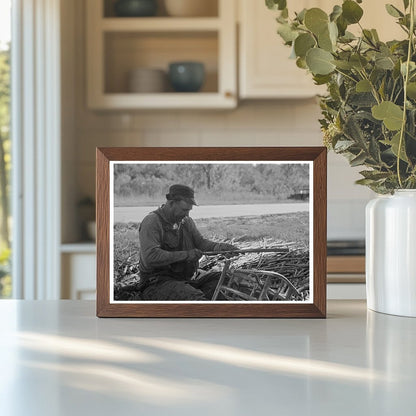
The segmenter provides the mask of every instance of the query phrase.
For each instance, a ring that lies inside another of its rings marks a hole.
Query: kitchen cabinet
[[[290,59],[291,49],[283,44],[282,40],[277,33],[277,25],[275,18],[279,12],[268,10],[263,1],[239,0],[239,96],[243,99],[283,99],[312,97],[326,92],[325,87],[314,85],[311,75],[296,66],[294,59]],[[364,14],[361,24],[367,28],[376,28],[382,41],[386,41],[395,38],[403,38],[404,34],[394,20],[386,11],[384,5],[377,0],[367,0],[360,5],[364,10]],[[330,0],[299,0],[294,4],[289,4],[289,11],[299,11],[305,8],[319,7],[329,13],[332,9],[334,4],[342,4],[341,0],[337,2]],[[394,0],[389,3],[396,5],[399,9],[403,8],[402,0]],[[360,29],[358,25],[352,25],[347,29],[358,34]]]
[[[327,258],[327,299],[366,299],[365,273],[365,255],[329,255]]]
[[[87,100],[89,109],[117,109],[198,108],[233,108],[237,105],[236,30],[236,6],[234,1],[226,0],[206,0],[217,2],[217,16],[197,17],[171,17],[163,14],[152,17],[114,17],[110,2],[103,0],[88,0],[86,4],[87,10],[86,30],[87,36]],[[167,71],[169,63],[179,61],[198,61],[204,64],[206,73],[205,82],[200,92],[177,93],[167,88],[166,92],[150,93],[139,93],[129,92],[127,79],[130,71],[141,68],[156,69]]]
[[[61,247],[61,266],[62,270],[61,295],[61,299],[84,300],[95,300],[96,284],[96,266],[95,243],[78,243],[76,244],[63,244]]]
[[[311,75],[297,67],[294,60],[289,58],[292,50],[284,45],[277,33],[277,24],[275,20],[278,12],[267,9],[263,1],[239,0],[239,94],[242,99],[258,98],[265,99],[275,99],[306,98],[315,96],[323,91],[322,87],[314,86]],[[318,7],[325,8],[323,4],[329,0],[298,0],[296,4],[296,11],[303,8]]]

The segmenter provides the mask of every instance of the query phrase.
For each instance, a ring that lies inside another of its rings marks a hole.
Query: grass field
[[[290,242],[295,242],[307,248],[309,245],[309,213],[305,212],[299,212],[297,213],[251,216],[199,219],[195,221],[200,231],[204,237],[216,241],[233,241],[238,247],[238,242],[257,241],[264,239],[272,239],[277,241]],[[139,223],[117,223],[114,227],[114,261],[124,267],[129,264],[136,264],[139,259]]]

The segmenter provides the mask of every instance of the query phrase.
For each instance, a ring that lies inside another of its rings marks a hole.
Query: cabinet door
[[[239,86],[241,98],[303,98],[325,93],[325,87],[319,87],[314,85],[310,74],[296,66],[295,61],[289,58],[292,50],[283,44],[282,39],[277,34],[276,11],[268,10],[264,1],[239,0],[240,37],[239,54]],[[400,39],[404,37],[404,33],[396,23],[394,18],[387,14],[384,3],[377,0],[366,0],[360,6],[364,9],[364,15],[361,22],[362,26],[368,28],[376,28],[382,41],[386,41],[396,38]],[[289,12],[299,11],[304,8],[319,7],[329,13],[335,4],[342,4],[342,0],[298,0],[289,4]],[[396,5],[399,9],[403,9],[403,0],[393,0],[388,2]],[[359,25],[352,25],[347,29],[357,34],[361,31]]]
[[[83,300],[90,300],[95,299],[96,285],[96,255],[91,253],[66,253],[61,256],[62,274],[62,299]]]
[[[275,18],[278,12],[267,9],[264,1],[239,0],[240,27],[239,68],[239,86],[241,98],[301,98],[310,97],[322,92],[322,89],[314,85],[310,74],[296,66],[295,60],[289,58],[292,50],[284,44],[277,32],[277,24]],[[329,1],[298,0],[295,7],[297,12],[304,8],[317,7],[330,10],[330,8],[322,4]]]

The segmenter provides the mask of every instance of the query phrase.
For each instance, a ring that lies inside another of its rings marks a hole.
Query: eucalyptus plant
[[[360,4],[362,0],[345,0],[328,13],[319,8],[303,9],[290,18],[286,0],[266,0],[267,7],[278,11],[278,33],[287,45],[291,47],[297,66],[310,72],[315,83],[319,85],[326,84],[327,94],[319,98],[323,117],[320,121],[325,145],[334,151],[347,157],[351,166],[366,166],[360,173],[364,177],[356,182],[369,187],[379,194],[391,193],[398,188],[416,189],[416,73],[414,35],[415,30],[414,15],[414,0],[403,0],[403,7],[400,9],[390,4],[383,6],[404,32],[405,39],[381,42],[375,29],[362,28],[360,21],[364,13]],[[359,35],[355,35],[347,29],[356,24]]]

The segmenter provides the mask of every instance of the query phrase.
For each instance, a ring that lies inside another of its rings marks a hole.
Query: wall
[[[72,215],[77,200],[86,195],[93,196],[95,191],[95,147],[114,146],[306,146],[321,145],[321,135],[318,122],[319,115],[319,107],[314,99],[281,101],[274,100],[241,102],[237,109],[230,111],[147,111],[125,112],[93,112],[86,109],[85,102],[85,29],[83,0],[74,0],[75,39],[67,39],[69,47],[64,47],[63,60],[68,67],[63,68],[64,82],[63,94],[68,93],[66,106],[71,116],[68,122],[63,150],[64,187],[69,191],[64,193],[63,210],[63,217]],[[364,208],[366,201],[374,195],[365,188],[353,184],[357,178],[359,169],[352,169],[342,157],[330,153],[328,161],[328,238],[355,238],[364,236]],[[62,241],[67,242],[78,238],[73,227],[64,225]],[[68,27],[64,31],[74,30]]]

